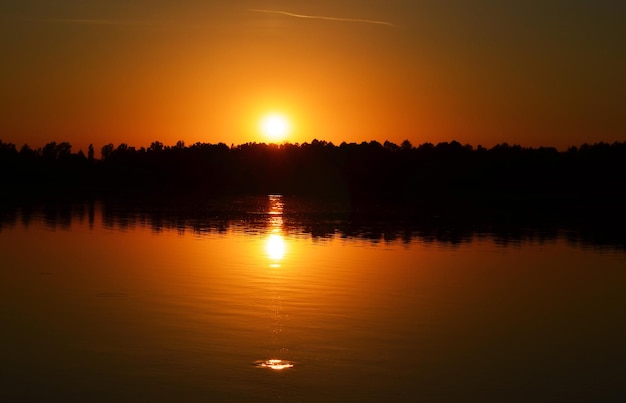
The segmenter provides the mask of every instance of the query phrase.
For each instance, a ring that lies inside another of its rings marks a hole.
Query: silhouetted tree
[[[21,158],[24,160],[31,159],[38,157],[39,153],[31,148],[26,144],[24,144],[21,148],[19,153]]]
[[[101,148],[101,157],[103,160],[107,160],[110,157],[114,150],[114,145],[110,143]]]
[[[163,143],[162,143],[158,141],[153,141],[155,142],[152,142],[148,150],[149,151],[154,152],[158,152],[163,151],[164,147]]]
[[[55,142],[50,142],[45,145],[42,150],[42,157],[49,160],[56,160],[58,157],[58,152],[57,143]]]
[[[390,151],[391,152],[395,152],[399,150],[400,148],[395,144],[391,142],[387,141],[386,140],[383,144],[384,148]]]
[[[72,145],[68,142],[63,142],[57,145],[57,150],[58,158],[61,159],[65,159],[70,157],[71,153]]]
[[[16,156],[18,153],[15,145],[11,143],[3,143],[0,139],[0,157],[7,157],[11,155]]]

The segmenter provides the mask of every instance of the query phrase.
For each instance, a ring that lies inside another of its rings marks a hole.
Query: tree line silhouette
[[[39,149],[0,142],[0,169],[5,197],[30,197],[38,195],[141,196],[197,196],[220,197],[237,195],[278,193],[305,197],[346,201],[351,204],[389,202],[421,206],[436,206],[456,204],[488,206],[494,208],[503,205],[561,204],[575,200],[578,204],[591,204],[595,207],[620,207],[624,202],[623,188],[626,183],[626,142],[586,144],[563,151],[550,147],[531,148],[503,143],[488,149],[480,146],[463,145],[456,141],[413,146],[408,140],[399,145],[386,141],[382,144],[376,141],[335,145],[327,141],[314,140],[303,144],[282,144],[248,143],[230,147],[223,143],[216,144],[198,143],[188,146],[181,141],[171,147],[155,140],[148,148],[108,144],[101,148],[98,159],[91,144],[86,155],[81,151],[74,153],[70,144],[52,142]]]

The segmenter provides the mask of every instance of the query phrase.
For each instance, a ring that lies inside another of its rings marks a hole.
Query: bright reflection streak
[[[263,368],[267,368],[275,370],[280,370],[294,367],[294,363],[289,361],[277,359],[267,359],[269,360],[259,361],[255,362],[255,366]]]
[[[279,261],[283,260],[286,250],[286,241],[282,235],[283,217],[283,208],[282,195],[269,195],[269,206],[268,210],[269,218],[268,223],[269,231],[269,235],[265,243],[265,251],[271,262],[270,267],[275,268],[280,267]],[[275,358],[271,359],[258,360],[254,363],[255,367],[268,368],[274,370],[281,370],[294,367],[294,363],[290,361]],[[280,332],[281,328],[280,324],[281,316],[280,296],[276,290],[272,302],[272,306],[274,313],[273,317],[275,321],[273,331],[274,337],[274,344],[278,343],[277,336]]]
[[[271,232],[265,243],[265,250],[267,255],[273,262],[269,267],[280,267],[277,261],[282,260],[286,251],[286,243],[282,235],[282,231],[283,219],[282,220],[283,208],[282,195],[269,195],[269,204],[268,213],[270,217],[268,222]]]
[[[275,261],[283,259],[286,250],[286,246],[283,237],[279,234],[274,233],[269,236],[266,242],[265,249],[267,254],[269,258]]]

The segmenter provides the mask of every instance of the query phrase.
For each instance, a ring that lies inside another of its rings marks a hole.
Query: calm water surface
[[[271,195],[241,219],[204,227],[202,223],[156,226],[140,218],[107,215],[98,204],[91,212],[51,219],[44,214],[20,217],[0,230],[0,401],[289,401],[619,401],[626,396],[626,256],[622,250],[584,247],[563,236],[507,243],[488,233],[476,234],[463,242],[446,242],[418,236],[370,238],[330,232],[319,238],[301,227],[286,224],[284,198]]]

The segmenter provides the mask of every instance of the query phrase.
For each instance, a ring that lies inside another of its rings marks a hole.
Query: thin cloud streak
[[[297,18],[326,20],[344,22],[349,22],[364,23],[380,25],[395,27],[395,25],[386,21],[362,19],[334,17],[313,15],[307,15],[297,14],[289,12],[278,10],[256,9],[249,9],[249,11],[263,13],[278,14]]]

